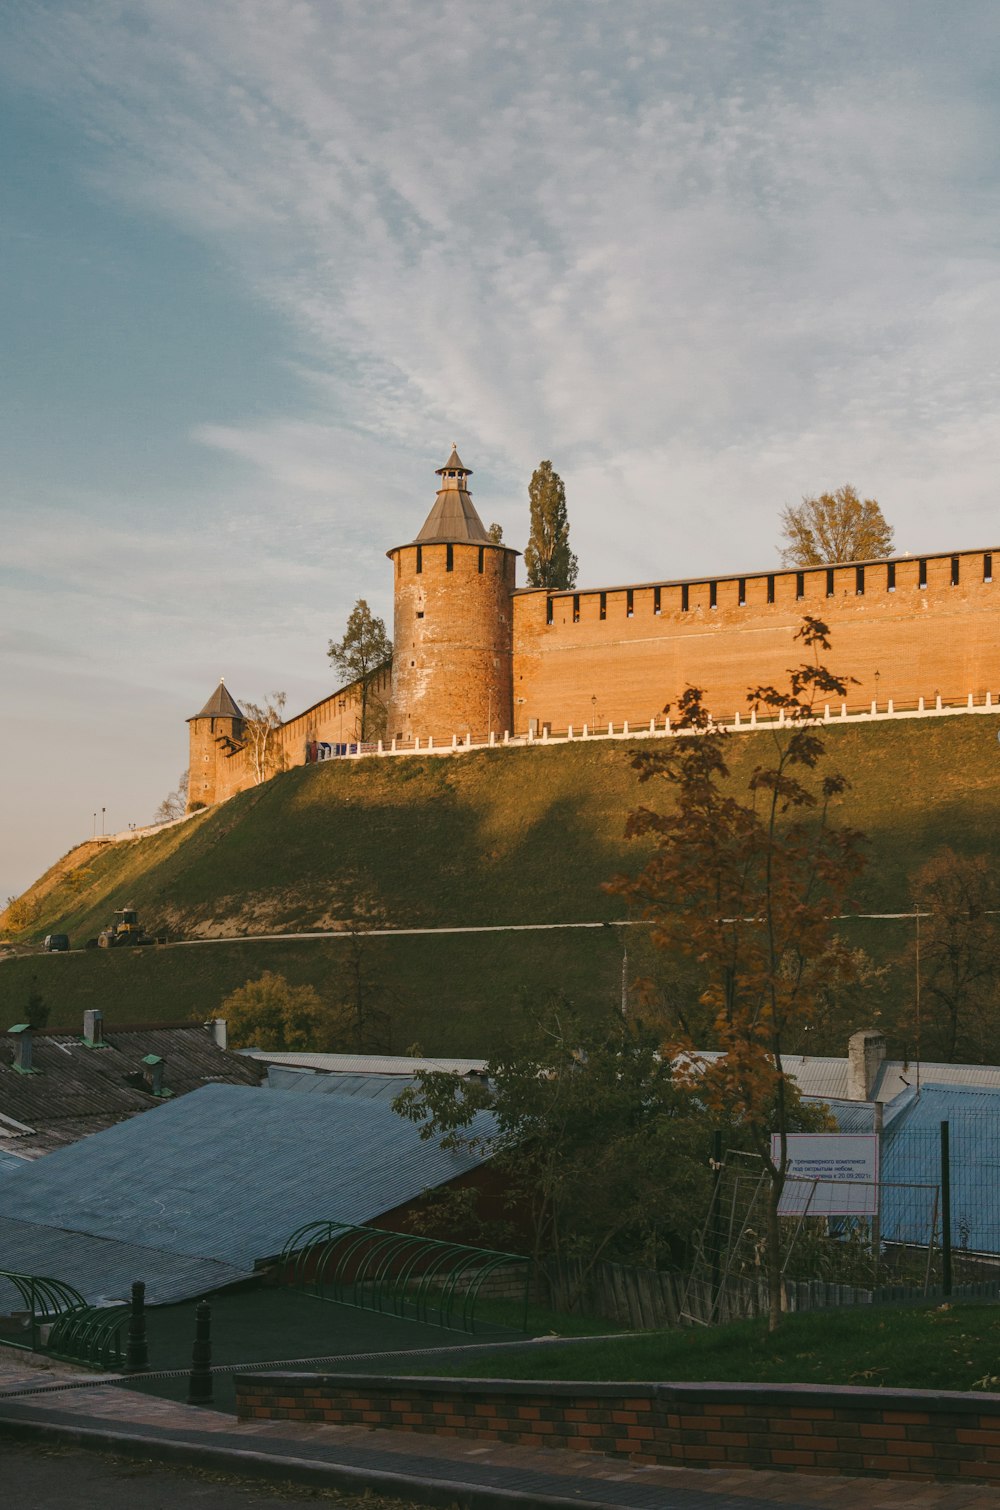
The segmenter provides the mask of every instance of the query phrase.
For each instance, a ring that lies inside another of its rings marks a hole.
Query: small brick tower
[[[394,650],[388,736],[450,742],[454,735],[479,739],[512,730],[512,599],[517,551],[491,541],[475,509],[466,483],[470,474],[454,447],[447,463],[435,473],[442,481],[433,507],[415,541],[386,552],[394,565]]]
[[[218,779],[221,760],[239,744],[243,728],[243,713],[220,678],[219,684],[199,714],[189,719],[189,771],[188,810],[201,805],[208,806],[232,793],[227,789],[222,793]]]

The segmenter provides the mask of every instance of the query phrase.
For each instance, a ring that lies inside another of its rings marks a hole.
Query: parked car
[[[44,940],[43,946],[44,952],[65,952],[70,950],[70,941],[68,935],[61,933],[47,935]]]

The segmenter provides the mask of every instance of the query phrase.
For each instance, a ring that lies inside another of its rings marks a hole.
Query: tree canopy
[[[1000,883],[987,855],[958,855],[947,845],[930,857],[911,878],[911,893],[918,915],[911,960],[926,1015],[922,1043],[913,1044],[918,1055],[939,1054],[949,1062],[957,1058],[988,1062],[996,1047],[995,1026],[1000,998],[1000,933],[995,920],[1000,913]],[[913,1027],[919,1035],[921,1024],[917,1018]]]
[[[862,835],[834,823],[832,806],[847,787],[838,774],[817,775],[825,750],[815,718],[815,705],[844,695],[847,684],[819,663],[817,653],[829,649],[826,625],[807,617],[798,633],[813,659],[790,672],[787,692],[767,685],[749,690],[749,709],[775,720],[773,756],[753,769],[744,795],[734,792],[728,758],[730,735],[712,723],[699,689],[689,687],[680,700],[678,727],[690,734],[633,757],[641,781],[664,781],[673,798],[663,813],[644,806],[631,813],[626,833],[653,839],[655,852],[640,874],[611,883],[652,925],[653,942],[671,955],[697,962],[719,1058],[700,1063],[697,1044],[682,1032],[665,1049],[697,1066],[693,1079],[707,1110],[740,1127],[770,1180],[765,1254],[772,1328],[780,1321],[782,1244],[778,1208],[787,1168],[787,1138],[798,1097],[782,1066],[791,1033],[800,1034],[820,1019],[831,981],[855,968],[851,951],[838,947],[834,923],[863,864]]]
[[[362,742],[379,737],[384,730],[386,709],[374,693],[374,683],[381,669],[391,660],[393,647],[383,620],[372,613],[366,600],[359,599],[349,616],[343,637],[338,641],[330,640],[327,654],[347,682],[358,684],[360,709],[358,736]]]
[[[564,484],[549,460],[543,460],[533,473],[529,486],[530,518],[530,533],[524,556],[529,586],[564,589],[576,586],[578,563],[569,546],[569,527]]]
[[[781,519],[785,544],[780,550],[785,566],[806,566],[830,563],[874,560],[892,553],[894,533],[876,500],[860,498],[853,486],[846,484],[832,493],[825,492],[816,497],[804,496],[801,505],[785,507]]]
[[[285,754],[278,736],[282,726],[286,694],[282,691],[274,691],[266,696],[262,705],[249,701],[242,702],[243,717],[241,738],[244,746],[248,750],[254,774],[255,784],[261,784],[271,776],[284,769]]]
[[[277,1051],[327,1049],[331,1024],[330,1015],[312,985],[293,986],[280,974],[266,970],[258,979],[247,981],[223,1000],[220,1011],[227,1021],[230,1040],[235,1048],[251,1046]]]
[[[395,1109],[421,1125],[421,1136],[441,1135],[445,1144],[476,1143],[476,1113],[489,1109],[496,1122],[487,1142],[508,1191],[508,1209],[530,1220],[537,1260],[580,1258],[586,1266],[608,1257],[652,1265],[667,1258],[703,1208],[709,1187],[707,1134],[703,1113],[692,1094],[675,1082],[669,1062],[660,1057],[658,1037],[610,1008],[602,1018],[585,1017],[564,1000],[553,999],[540,1008],[524,1005],[507,1039],[488,1059],[486,1081],[468,1081],[446,1072],[419,1073],[416,1086],[396,1098]],[[500,1234],[479,1235],[496,1243]]]

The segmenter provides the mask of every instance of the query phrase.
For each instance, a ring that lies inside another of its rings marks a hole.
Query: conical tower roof
[[[490,544],[490,538],[476,510],[466,485],[466,479],[472,473],[461,461],[454,445],[449,460],[435,472],[443,480],[434,504],[423,526],[413,543],[457,543]]]
[[[203,708],[193,717],[225,717],[242,719],[244,714],[226,687],[222,677],[219,683]]]

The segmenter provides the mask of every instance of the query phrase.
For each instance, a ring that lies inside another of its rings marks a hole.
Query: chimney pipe
[[[85,1010],[84,1017],[83,1038],[85,1047],[93,1048],[105,1046],[103,1035],[103,1012],[98,1009]]]
[[[30,1024],[21,1024],[10,1027],[9,1033],[14,1040],[14,1053],[13,1068],[20,1073],[25,1074],[38,1073],[33,1069],[32,1058],[33,1030]]]
[[[870,1101],[886,1051],[886,1042],[883,1034],[875,1030],[861,1030],[851,1036],[848,1043],[848,1059],[847,1098],[854,1101]]]
[[[226,1018],[218,1017],[211,1020],[209,1026],[215,1043],[221,1050],[228,1050],[228,1024]]]
[[[151,1094],[158,1098],[170,1093],[164,1091],[164,1073],[165,1067],[163,1057],[152,1054],[143,1057],[142,1064],[146,1066],[147,1076]]]

